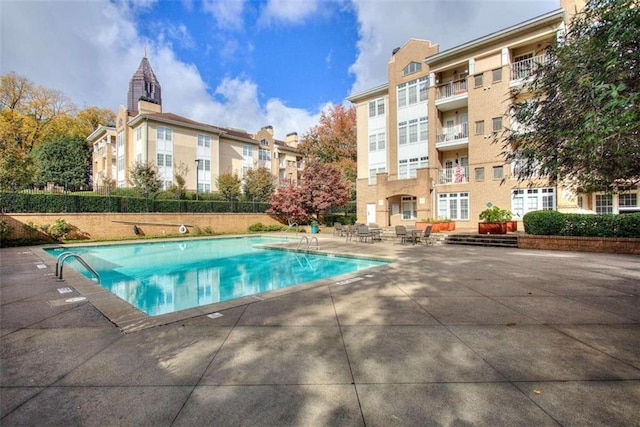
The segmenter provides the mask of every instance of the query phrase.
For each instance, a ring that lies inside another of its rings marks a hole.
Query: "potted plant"
[[[420,231],[424,231],[429,223],[432,222],[427,218],[423,218],[417,221],[416,220],[415,226],[416,230]]]
[[[508,210],[502,209],[495,205],[488,204],[488,208],[480,213],[479,218],[482,222],[478,223],[478,234],[507,234],[507,222],[512,220],[512,213]]]

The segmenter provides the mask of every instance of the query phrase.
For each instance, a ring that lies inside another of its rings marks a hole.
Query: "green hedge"
[[[20,213],[125,213],[158,212],[170,213],[183,212],[208,213],[220,213],[224,212],[237,213],[264,213],[269,205],[265,203],[241,202],[231,202],[215,200],[177,200],[119,196],[104,196],[67,194],[35,193],[0,192],[0,205],[3,212]]]
[[[548,210],[530,212],[524,215],[523,220],[526,234],[535,235],[581,236],[596,237],[625,237],[640,238],[640,213],[624,214],[619,215],[613,214],[567,214]]]

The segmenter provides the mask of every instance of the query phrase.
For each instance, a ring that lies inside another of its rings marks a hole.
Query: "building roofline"
[[[388,92],[389,86],[390,84],[386,83],[381,85],[350,96],[346,98],[349,102],[356,103],[360,99],[368,98],[374,95]]]
[[[486,35],[468,42],[443,51],[425,58],[424,62],[429,65],[442,60],[445,60],[451,57],[467,51],[476,49],[481,45],[500,37],[504,37],[542,24],[553,22],[559,19],[564,19],[565,13],[564,9],[560,8],[542,15]]]
[[[104,125],[99,125],[91,134],[86,137],[87,142],[88,141],[93,141],[98,138],[98,136],[102,134],[103,133],[107,133],[109,130],[116,131],[116,129],[114,126]]]

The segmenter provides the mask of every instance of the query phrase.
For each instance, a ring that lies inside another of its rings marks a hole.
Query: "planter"
[[[510,232],[516,232],[517,230],[517,221],[508,221],[507,224],[507,231]]]
[[[420,231],[424,231],[429,223],[430,222],[418,221],[415,224],[415,226],[416,230]]]
[[[498,223],[486,222],[479,222],[478,225],[478,234],[507,234],[507,223],[505,222]]]
[[[446,223],[448,231],[454,231],[456,227],[456,226],[455,222],[451,221],[451,222]]]

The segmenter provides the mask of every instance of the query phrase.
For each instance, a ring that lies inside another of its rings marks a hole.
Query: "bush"
[[[565,214],[555,211],[545,210],[530,212],[524,215],[523,220],[526,234],[535,235],[581,236],[596,237],[623,237],[640,238],[640,213],[626,214],[619,215],[609,214],[592,215],[588,214]]]
[[[271,225],[265,225],[260,222],[250,225],[249,227],[249,231],[252,232],[266,232],[281,231],[286,229],[288,227],[279,224]]]
[[[55,223],[50,226],[47,231],[49,235],[57,239],[65,236],[72,231],[72,227],[66,220],[58,218]]]

